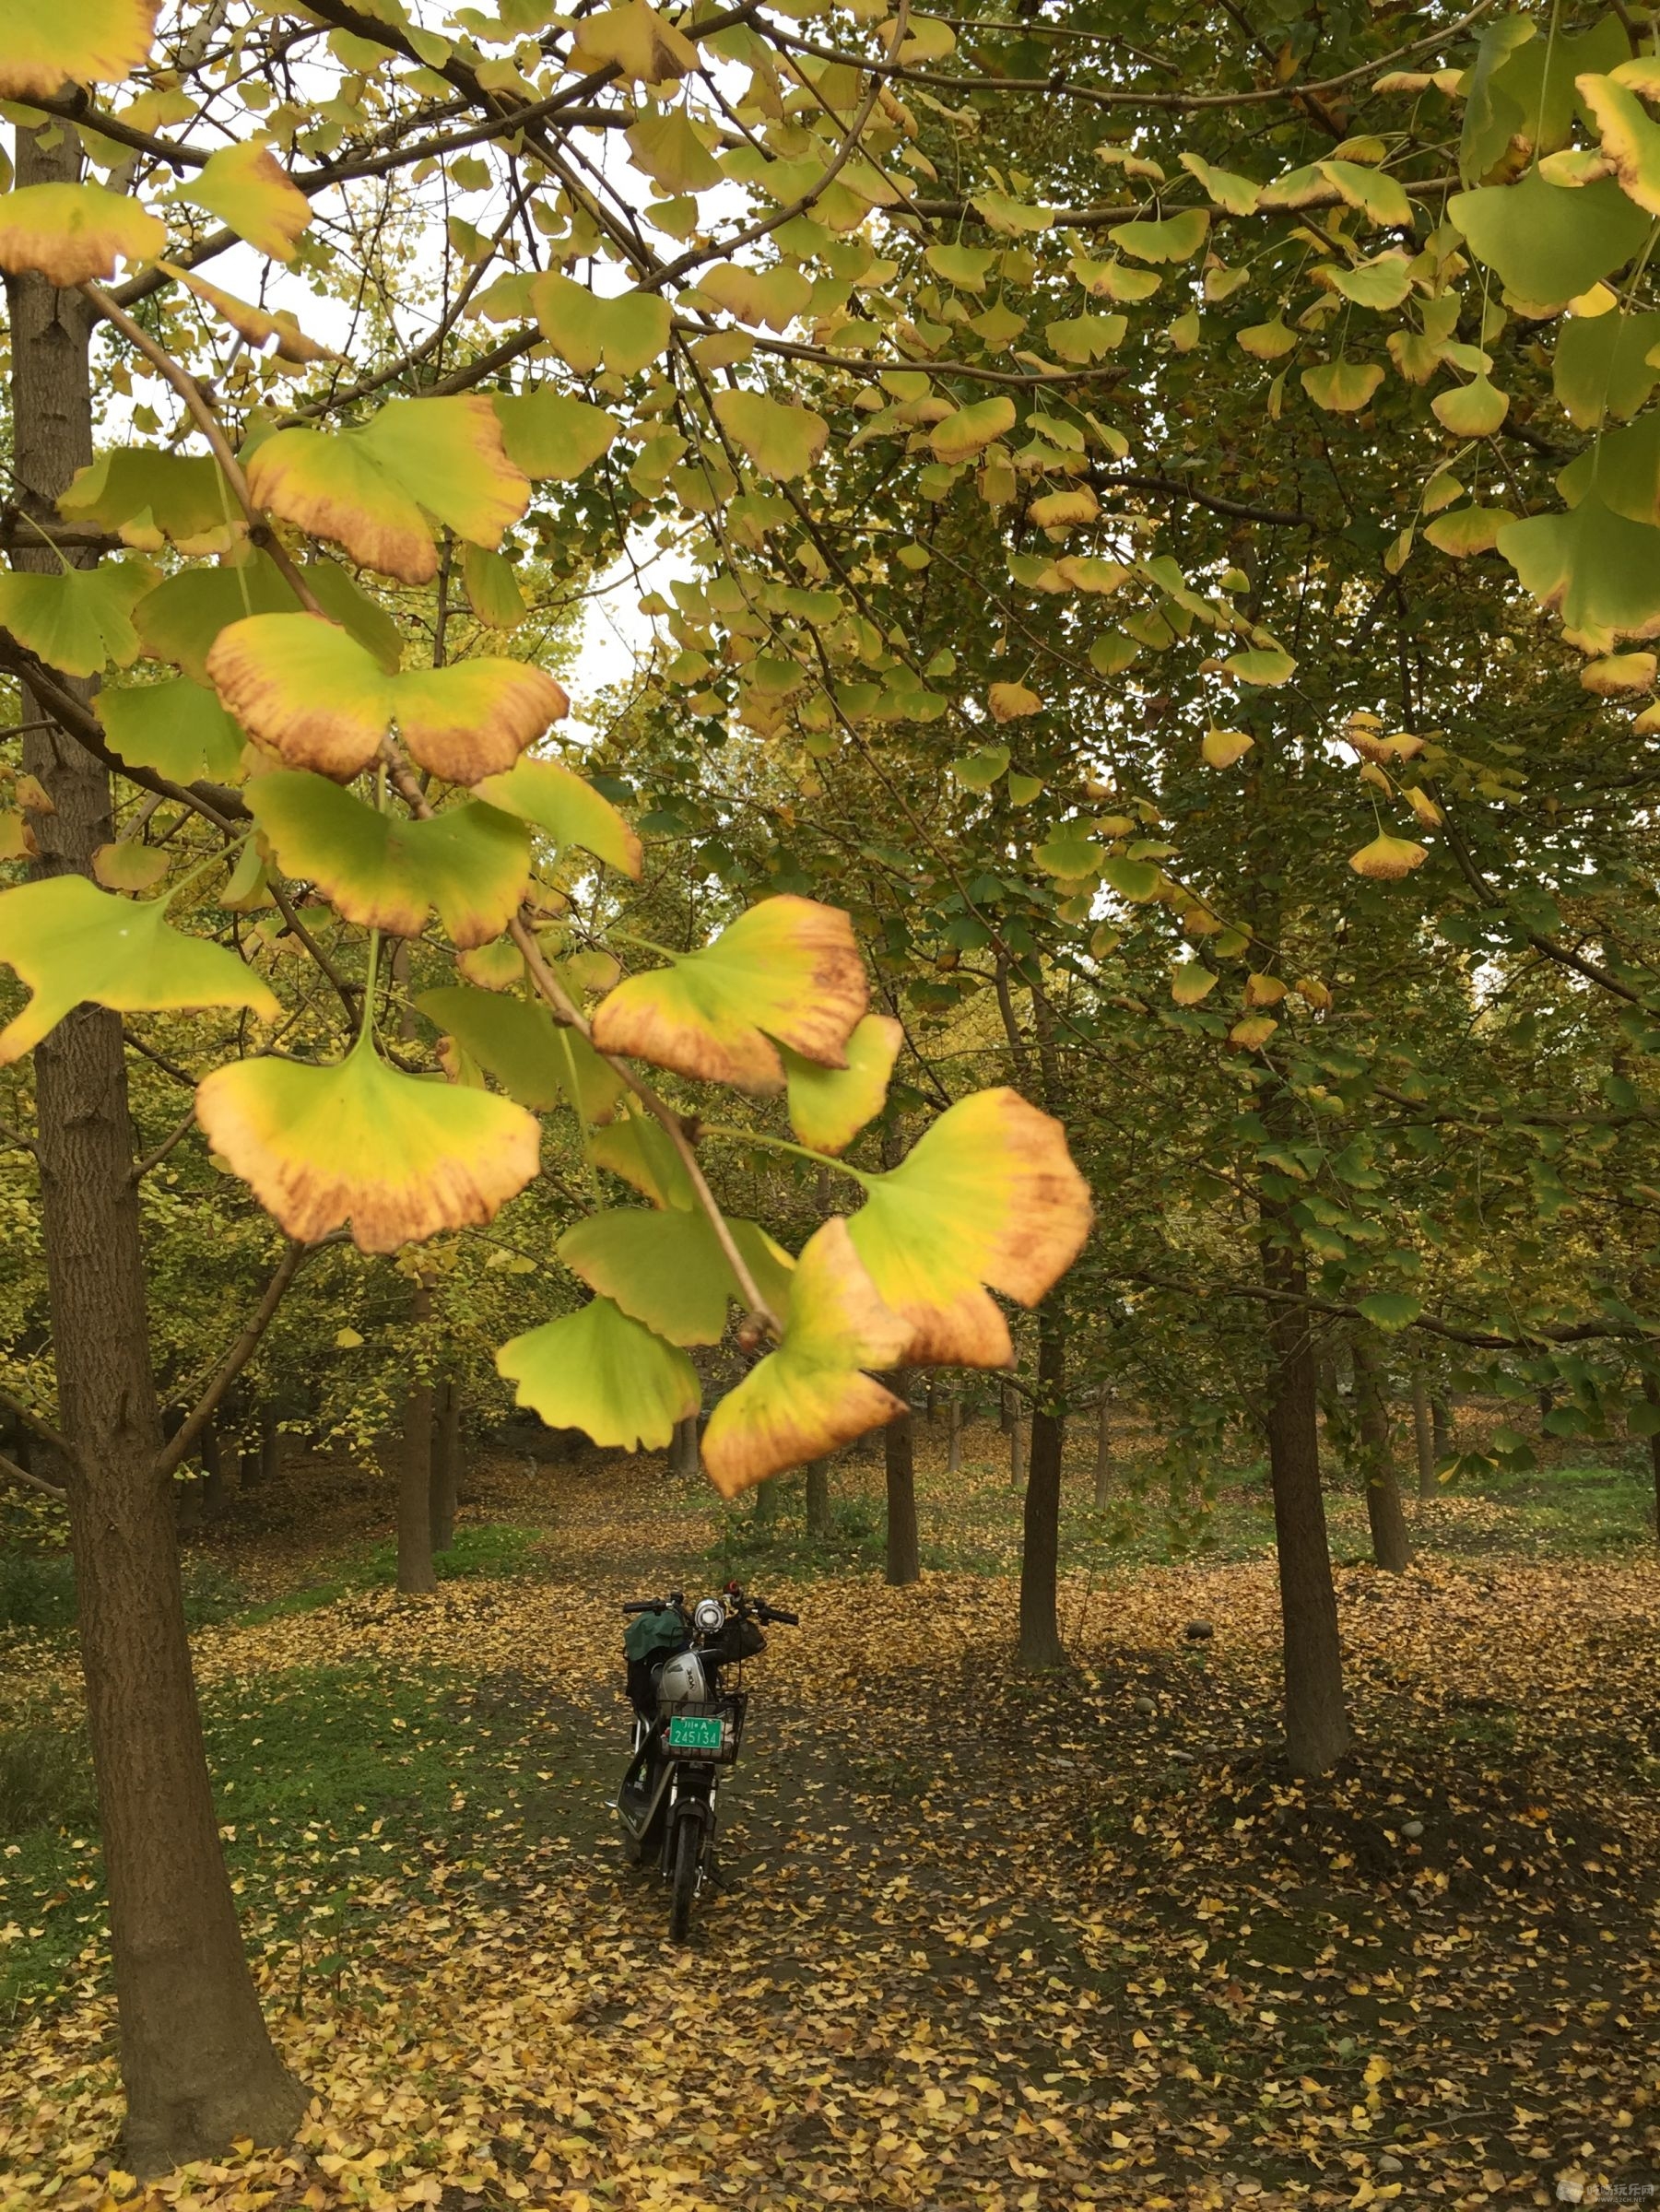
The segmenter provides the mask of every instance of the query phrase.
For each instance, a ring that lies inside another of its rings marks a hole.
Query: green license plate
[[[671,1748],[701,1751],[720,1751],[723,1738],[723,1724],[719,1717],[676,1715],[670,1720],[669,1743]]]

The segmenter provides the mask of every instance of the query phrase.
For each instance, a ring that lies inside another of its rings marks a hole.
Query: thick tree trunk
[[[806,1533],[809,1538],[818,1541],[829,1540],[833,1531],[832,1506],[830,1477],[830,1461],[827,1456],[811,1461],[806,1466],[805,1479]]]
[[[460,1480],[462,1449],[461,1420],[462,1406],[460,1385],[453,1376],[439,1384],[435,1393],[434,1418],[430,1464],[430,1522],[434,1552],[448,1552],[453,1544]]]
[[[913,1416],[909,1410],[887,1425],[884,1433],[887,1506],[886,1582],[892,1586],[905,1586],[920,1581],[920,1553],[914,1485]],[[889,1385],[910,1408],[911,1371],[900,1370],[889,1378]]]
[[[1410,1547],[1394,1454],[1383,1364],[1370,1332],[1362,1328],[1355,1332],[1353,1346],[1360,1464],[1366,1486],[1366,1500],[1374,1560],[1379,1567],[1392,1572],[1403,1572],[1410,1560]]]
[[[398,1438],[397,1547],[397,1589],[402,1594],[425,1594],[436,1592],[431,1517],[433,1393],[431,1383],[418,1380],[410,1384],[405,1402],[401,1432]]]
[[[173,1478],[176,1531],[181,1537],[200,1533],[204,1522],[203,1477],[198,1471],[186,1468]]]
[[[262,1413],[258,1458],[259,1478],[262,1484],[273,1482],[282,1472],[286,1439],[278,1425],[278,1417],[276,1409],[268,1408]]]
[[[204,1502],[209,1514],[216,1514],[222,1511],[226,1500],[226,1484],[223,1450],[216,1423],[210,1420],[202,1434],[199,1447],[203,1471],[203,1489]]]
[[[1437,1464],[1452,1456],[1454,1450],[1454,1432],[1449,1400],[1433,1394],[1430,1400],[1430,1410],[1433,1449]]]
[[[674,1478],[693,1479],[699,1474],[700,1461],[698,1418],[695,1413],[686,1417],[675,1425],[668,1453],[668,1473]]]
[[[1058,1627],[1057,1602],[1058,1546],[1065,1424],[1058,1406],[1065,1385],[1065,1339],[1059,1316],[1045,1307],[1040,1314],[1037,1389],[1032,1414],[1030,1461],[1024,1504],[1018,1664],[1028,1672],[1062,1666],[1065,1657]]]
[[[948,1475],[955,1476],[960,1473],[961,1463],[962,1411],[960,1391],[953,1391],[948,1406]]]
[[[1111,1422],[1112,1402],[1110,1394],[1103,1389],[1097,1411],[1097,1432],[1093,1480],[1093,1505],[1096,1511],[1104,1511],[1110,1503],[1112,1466]]]
[[[1008,1429],[1010,1488],[1018,1491],[1027,1477],[1027,1439],[1025,1427],[1017,1410]]]
[[[1436,1495],[1437,1485],[1435,1479],[1436,1453],[1433,1441],[1428,1385],[1420,1370],[1414,1369],[1412,1378],[1412,1405],[1418,1478],[1418,1495],[1421,1501]]]
[[[1301,1255],[1289,1242],[1265,1242],[1262,1260],[1266,1284],[1288,1297],[1275,1304],[1269,1328],[1270,1368],[1266,1422],[1279,1576],[1285,1676],[1285,1724],[1288,1759],[1294,1771],[1313,1775],[1327,1771],[1347,1750],[1348,1738],[1336,1606],[1321,1485],[1314,1365],[1303,1298],[1307,1289]],[[1295,1232],[1264,1202],[1265,1228],[1271,1237],[1289,1238]]]
[[[121,1018],[86,1005],[71,1014],[34,1053],[42,1224],[61,1421],[77,1452],[66,1479],[88,1722],[99,1799],[126,2113],[124,2162],[143,2175],[221,2152],[235,2136],[286,2141],[303,2114],[305,2095],[275,2056],[247,1967],[220,1845],[191,1670],[169,1483],[155,1471],[161,1438],[149,1353],[145,1279]],[[21,503],[44,519],[75,470],[92,459],[88,319],[81,299],[27,277],[6,280],[11,325],[15,476]],[[92,853],[112,836],[108,774],[66,735],[51,726],[25,737],[24,766],[43,783],[56,812],[35,817],[40,874],[88,873]],[[77,136],[54,123],[48,149],[32,131],[16,134],[18,184],[65,182],[79,175]],[[26,545],[14,563],[52,573],[56,558]],[[46,712],[26,689],[25,720]]]
[[[753,1515],[758,1524],[771,1530],[777,1524],[780,1496],[777,1477],[771,1477],[756,1486],[753,1497]]]
[[[1649,1438],[1654,1503],[1654,1525],[1656,1543],[1660,1547],[1660,1431]],[[1643,1391],[1645,1398],[1651,1406],[1660,1406],[1660,1380],[1649,1373],[1643,1376]]]

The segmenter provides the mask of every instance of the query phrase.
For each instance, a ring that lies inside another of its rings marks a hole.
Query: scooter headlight
[[[704,1635],[712,1636],[721,1632],[725,1624],[725,1608],[719,1599],[707,1598],[698,1602],[693,1614],[693,1624],[696,1630]]]

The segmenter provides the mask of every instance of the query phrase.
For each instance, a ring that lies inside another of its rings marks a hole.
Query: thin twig
[[[135,1184],[164,1160],[191,1130],[195,1122],[194,1105],[169,1135],[150,1152],[135,1162],[130,1171],[130,1180]]]
[[[36,1491],[56,1501],[63,1502],[67,1493],[60,1487],[33,1475],[4,1453],[0,1453],[0,1476]]]
[[[72,1460],[77,1457],[75,1449],[58,1429],[9,1390],[0,1387],[0,1404],[19,1422],[62,1455]]]
[[[179,1466],[214,1416],[227,1391],[252,1358],[292,1280],[308,1256],[342,1239],[344,1232],[336,1232],[312,1244],[291,1241],[254,1312],[182,1424],[164,1447],[154,1467],[158,1477],[168,1477]]]

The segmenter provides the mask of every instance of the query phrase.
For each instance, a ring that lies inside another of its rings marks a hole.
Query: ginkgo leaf
[[[57,6],[9,8],[0,30],[0,99],[26,100],[30,95],[53,96],[68,81],[84,87],[101,82],[118,83],[135,72],[148,56],[159,0],[58,0]]]
[[[150,591],[134,608],[134,622],[147,655],[172,662],[195,682],[207,684],[206,659],[224,627],[242,618],[260,613],[300,611],[296,594],[267,554],[260,551],[231,565],[184,568]],[[362,592],[344,568],[328,559],[306,563],[300,573],[326,615],[346,629],[385,673],[395,672],[402,659],[402,640],[395,621]]]
[[[988,691],[987,704],[993,719],[999,724],[1028,717],[1042,711],[1044,702],[1030,687],[1018,682],[993,683]]]
[[[1189,259],[1203,246],[1209,233],[1209,211],[1192,207],[1164,220],[1135,220],[1117,225],[1108,232],[1113,244],[1135,259],[1156,264],[1178,263]]]
[[[1382,833],[1350,855],[1348,865],[1355,873],[1372,879],[1386,881],[1398,880],[1424,863],[1428,856],[1426,848],[1415,841]]]
[[[226,708],[253,736],[279,754],[286,763],[347,781],[371,764],[393,722],[416,761],[451,782],[471,782],[509,769],[523,748],[568,709],[566,695],[551,677],[524,663],[483,658],[391,676],[345,629],[311,614],[259,614],[223,629],[207,656],[206,672]]]
[[[1660,530],[1612,512],[1595,492],[1588,492],[1572,511],[1532,516],[1507,524],[1498,533],[1496,544],[1525,586],[1543,606],[1559,611],[1565,625],[1576,630],[1645,638],[1660,632]]]
[[[204,777],[216,782],[233,782],[240,776],[243,736],[212,692],[182,677],[153,684],[102,688],[92,704],[112,749],[129,766],[150,769],[174,782],[187,784]]]
[[[1548,308],[1573,300],[1641,251],[1649,232],[1649,219],[1611,178],[1574,189],[1553,186],[1535,169],[1528,170],[1515,184],[1486,187],[1454,195],[1448,203],[1447,215],[1480,261],[1496,270],[1507,290],[1516,299]]]
[[[640,838],[615,807],[585,780],[556,760],[539,759],[521,760],[506,772],[485,778],[476,785],[477,796],[542,830],[560,851],[578,846],[628,877],[638,879],[643,863]]]
[[[625,133],[635,168],[674,194],[698,193],[711,188],[722,181],[723,171],[693,124],[683,103],[659,112],[644,112]]]
[[[125,667],[139,656],[140,641],[131,616],[134,606],[156,582],[156,571],[146,559],[122,558],[103,560],[94,568],[40,574],[12,571],[0,572],[0,622],[25,649],[65,674],[82,677],[93,677],[111,665]]]
[[[299,368],[323,359],[336,359],[343,358],[333,348],[307,336],[291,310],[268,311],[214,286],[183,267],[163,260],[159,265],[227,321],[255,352],[272,346],[274,358]]]
[[[281,1006],[267,985],[230,950],[187,935],[167,924],[164,900],[133,901],[99,889],[80,875],[62,875],[0,890],[0,959],[10,965],[33,995],[0,1034],[0,1065],[14,1061],[39,1042],[75,1006],[86,1000],[121,1011],[214,1006],[246,1008],[262,1019],[277,1020]]]
[[[1651,216],[1660,215],[1660,130],[1634,93],[1608,76],[1586,73],[1576,78],[1577,89],[1600,136],[1603,155],[1626,195]]]
[[[1100,501],[1088,487],[1041,495],[1031,502],[1028,510],[1029,519],[1037,526],[1047,529],[1090,524],[1099,518]]]
[[[599,11],[579,21],[567,65],[579,76],[613,68],[625,78],[650,84],[665,84],[684,76],[698,66],[698,49],[683,33],[642,0],[625,0],[625,4]]]
[[[602,297],[558,271],[549,271],[535,278],[529,292],[530,308],[545,337],[570,367],[585,375],[602,367],[625,376],[642,371],[668,347],[673,320],[668,303],[657,294],[640,291]]]
[[[1489,377],[1480,374],[1463,386],[1440,394],[1431,401],[1431,409],[1443,427],[1454,435],[1466,438],[1482,438],[1493,435],[1504,421],[1510,404],[1509,396],[1494,386]]]
[[[500,935],[517,911],[530,880],[530,840],[522,824],[489,806],[468,802],[420,819],[378,811],[320,775],[281,771],[253,779],[246,801],[285,875],[314,884],[346,920],[400,936],[418,936],[435,908],[450,938],[460,948],[484,944]]]
[[[251,137],[217,149],[199,171],[174,187],[174,196],[208,210],[260,253],[285,263],[292,258],[299,240],[311,220],[311,203],[278,163],[268,145]]]
[[[520,1104],[539,1112],[565,1103],[594,1124],[606,1123],[627,1088],[622,1078],[575,1030],[557,1026],[544,1006],[462,986],[446,986],[422,993],[415,1001],[418,1009],[459,1043]]]
[[[470,544],[463,549],[463,587],[470,608],[477,618],[489,628],[510,629],[518,627],[528,612],[512,563],[500,554]]]
[[[1654,653],[1642,652],[1602,656],[1588,662],[1580,671],[1581,688],[1599,697],[1618,697],[1652,688],[1659,663]]]
[[[1232,766],[1253,748],[1255,740],[1246,733],[1212,727],[1202,741],[1202,756],[1207,765],[1214,769],[1224,770]]]
[[[1517,519],[1513,512],[1505,509],[1471,506],[1449,510],[1432,518],[1422,529],[1426,540],[1453,558],[1464,558],[1495,549],[1501,528]]]
[[[1008,768],[1010,758],[1009,747],[1002,745],[983,747],[974,754],[949,762],[951,774],[968,789],[978,792],[989,791]]]
[[[783,1090],[786,1077],[776,1046],[784,1043],[807,1059],[830,1067],[846,1067],[846,1042],[865,1011],[869,989],[851,923],[842,911],[790,894],[764,900],[743,914],[704,949],[677,958],[669,967],[627,979],[602,1002],[593,1017],[593,1040],[601,1051],[641,1057],[685,1075],[761,1093]]]
[[[738,1282],[704,1209],[700,1207],[607,1210],[592,1216],[564,1232],[556,1248],[559,1258],[595,1289],[671,1343],[682,1346],[718,1344],[725,1332],[729,1304],[744,1304]],[[756,1223],[729,1218],[727,1225],[763,1298],[776,1315],[788,1311],[794,1262]]]
[[[1565,321],[1558,332],[1551,362],[1555,396],[1577,428],[1597,429],[1607,414],[1625,421],[1645,404],[1660,376],[1660,368],[1648,358],[1660,339],[1660,312],[1631,313],[1618,311],[1596,316],[1576,315]]]
[[[669,1442],[676,1424],[697,1411],[702,1396],[698,1375],[686,1354],[624,1313],[607,1298],[595,1298],[575,1312],[512,1338],[496,1353],[498,1372],[516,1385],[515,1404],[534,1410],[547,1426],[580,1430],[599,1445],[634,1451],[661,1449]]]
[[[912,1361],[994,1367],[1010,1363],[1012,1353],[1007,1323],[983,1285],[1030,1306],[1046,1292],[1081,1249],[1092,1217],[1088,1187],[1070,1159],[1062,1126],[1009,1088],[974,1093],[955,1104],[931,1126],[901,1164],[885,1176],[867,1178],[867,1203],[849,1222],[853,1241],[882,1299],[910,1324],[913,1334],[906,1357]]]
[[[986,279],[998,258],[996,250],[976,248],[959,243],[936,243],[926,248],[924,258],[931,269],[957,288],[980,293],[983,291]]]
[[[626,1182],[656,1206],[690,1209],[698,1201],[683,1159],[660,1124],[643,1109],[633,1109],[596,1132],[591,1140],[594,1161]]]
[[[1271,322],[1242,328],[1235,334],[1235,341],[1243,350],[1256,359],[1269,360],[1280,358],[1294,348],[1298,342],[1297,335],[1281,321],[1277,319]]]
[[[1296,660],[1280,647],[1264,646],[1229,655],[1223,665],[1226,671],[1242,682],[1255,686],[1277,687],[1288,682],[1297,667]]]
[[[1300,381],[1312,401],[1324,411],[1344,413],[1360,411],[1369,404],[1383,377],[1383,369],[1376,363],[1361,363],[1344,359],[1301,371]]]
[[[143,262],[159,256],[166,243],[165,226],[135,199],[91,182],[31,184],[0,194],[0,268],[11,274],[38,274],[61,289],[114,276],[118,261]]]
[[[1177,1006],[1191,1006],[1201,1003],[1215,987],[1219,979],[1217,973],[1195,959],[1179,963],[1171,971],[1171,995]]]
[[[249,488],[256,502],[316,535],[339,543],[361,564],[414,585],[430,582],[437,573],[437,547],[428,514],[473,543],[496,547],[505,530],[524,514],[529,499],[529,481],[507,456],[500,418],[488,397],[473,394],[390,401],[363,427],[328,433],[296,428],[277,431],[259,444],[248,463]]]
[[[824,1068],[786,1049],[783,1055],[786,1073],[788,1114],[792,1127],[803,1143],[821,1152],[839,1154],[883,1107],[893,1065],[905,1039],[902,1024],[889,1016],[865,1015],[847,1039],[845,1069]]]
[[[912,1325],[885,1304],[855,1251],[846,1222],[834,1217],[817,1230],[799,1256],[792,1285],[790,1317],[782,1341],[714,1407],[702,1440],[703,1465],[722,1495],[732,1496],[773,1474],[818,1457],[905,1412],[904,1403],[863,1370],[889,1367],[905,1356]]]
[[[1233,1024],[1228,1032],[1227,1042],[1231,1048],[1241,1051],[1257,1051],[1266,1045],[1280,1026],[1276,1018],[1265,1013],[1246,1016]]]
[[[715,418],[765,477],[787,480],[809,471],[824,449],[830,430],[826,419],[809,408],[787,405],[758,393],[730,390],[717,393],[712,403]]]
[[[137,892],[152,888],[168,872],[171,859],[167,848],[148,845],[131,838],[99,846],[91,856],[92,876],[98,884],[110,890]]]
[[[154,551],[170,542],[189,554],[229,550],[245,534],[245,523],[215,459],[137,446],[106,452],[77,474],[56,502],[65,519],[100,524],[119,534],[126,544]]]
[[[490,394],[501,429],[504,447],[511,463],[531,480],[573,481],[608,451],[621,429],[617,418],[602,407],[545,386],[524,394]]]
[[[1018,414],[1014,401],[1001,394],[957,410],[932,427],[926,436],[936,460],[948,464],[957,464],[970,459],[1004,437],[1014,427]]]
[[[386,1253],[448,1230],[486,1223],[539,1171],[539,1129],[534,1117],[513,1102],[483,1091],[405,1074],[382,1060],[367,1032],[342,1062],[327,1066],[266,1057],[232,1062],[215,1070],[196,1088],[196,1116],[210,1144],[289,1236],[311,1243],[347,1224],[359,1251]]]

